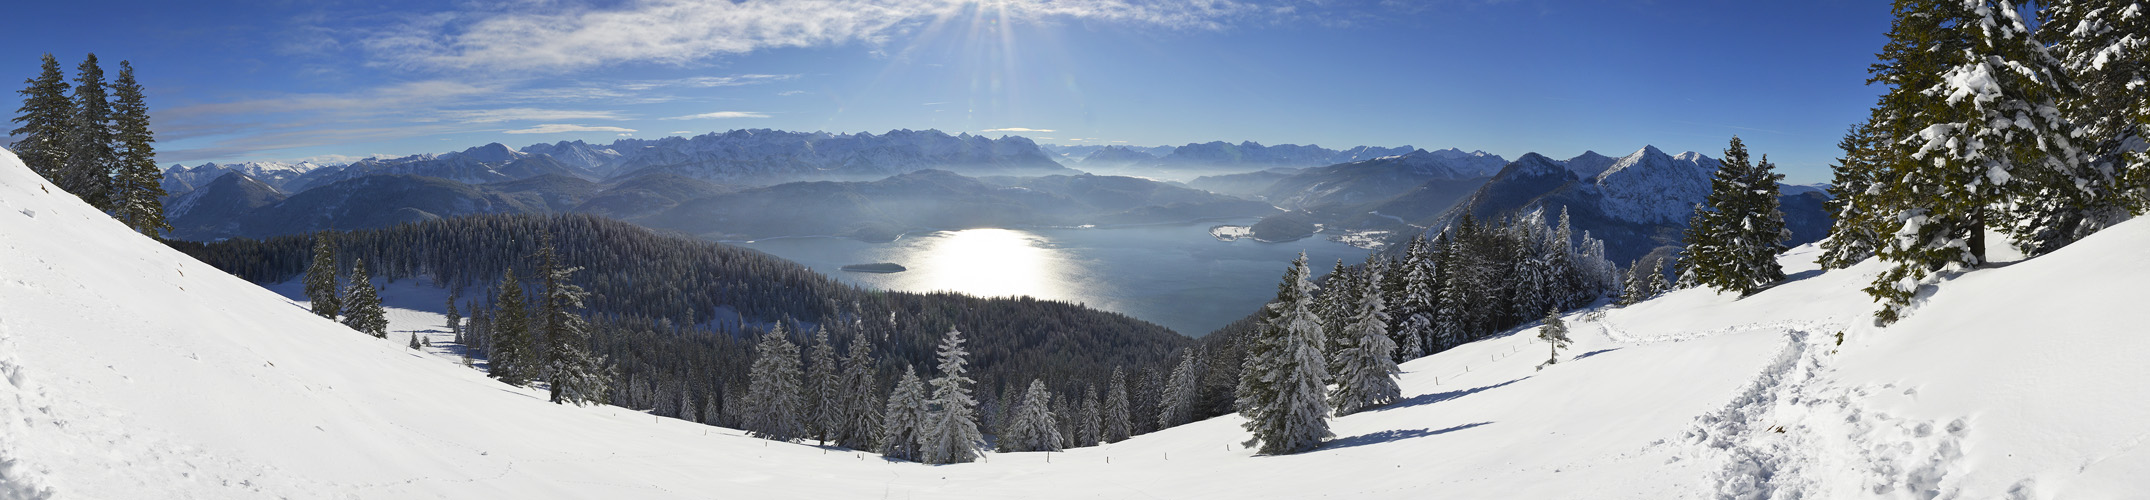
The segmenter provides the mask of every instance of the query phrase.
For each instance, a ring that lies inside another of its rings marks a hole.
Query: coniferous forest
[[[738,426],[744,422],[757,345],[777,331],[797,350],[825,338],[830,352],[851,352],[862,339],[878,401],[909,367],[930,376],[940,340],[950,330],[964,331],[983,424],[994,430],[1034,379],[1046,381],[1061,400],[1082,401],[1088,391],[1105,391],[1115,372],[1132,375],[1130,401],[1146,402],[1144,382],[1167,370],[1175,352],[1193,344],[1188,338],[1141,320],[1070,304],[1024,298],[987,299],[947,293],[923,294],[861,290],[761,252],[674,236],[594,216],[497,216],[449,219],[383,229],[211,243],[168,242],[171,246],[245,279],[269,284],[301,277],[324,262],[332,269],[350,269],[362,259],[366,272],[389,281],[412,280],[453,290],[470,319],[462,335],[474,356],[506,365],[529,358],[531,325],[544,318],[542,253],[549,238],[560,268],[580,268],[562,279],[583,289],[591,351],[606,358],[616,371],[607,392],[610,403],[715,425]],[[1134,417],[1132,434],[1155,430],[1155,419]],[[535,370],[506,376],[511,382],[531,382]],[[850,367],[811,364],[804,369],[842,372]],[[1137,415],[1154,415],[1154,403],[1130,408]]]

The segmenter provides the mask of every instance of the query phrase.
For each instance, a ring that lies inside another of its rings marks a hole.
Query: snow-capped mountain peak
[[[1608,214],[1633,222],[1657,224],[1683,224],[1693,210],[1692,201],[1705,199],[1710,189],[1710,178],[1720,165],[1716,160],[1692,151],[1670,156],[1652,145],[1645,147],[1621,159],[1590,180],[1604,196],[1604,208]]]

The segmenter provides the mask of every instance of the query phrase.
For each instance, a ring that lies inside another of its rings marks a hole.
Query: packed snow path
[[[0,498],[1135,498],[1426,498],[2101,498],[2150,492],[2150,399],[2141,283],[2150,282],[2150,224],[2128,223],[2046,257],[1964,275],[1945,284],[1897,326],[1877,330],[1866,319],[1872,304],[1858,291],[1879,267],[1817,272],[1808,247],[1784,256],[1794,280],[1745,299],[1691,289],[1633,306],[1569,318],[1577,340],[1559,364],[1538,371],[1547,349],[1526,329],[1404,364],[1403,401],[1333,421],[1337,438],[1320,450],[1293,456],[1252,457],[1236,416],[1207,420],[1115,444],[1056,453],[988,454],[989,462],[947,466],[890,462],[869,454],[747,438],[737,431],[654,417],[622,408],[553,406],[534,390],[505,387],[456,362],[450,350],[408,351],[403,332],[439,328],[428,310],[396,311],[391,339],[373,339],[316,317],[285,297],[221,273],[139,236],[43,182],[8,154],[0,154]],[[422,309],[441,300],[403,283],[391,290]]]

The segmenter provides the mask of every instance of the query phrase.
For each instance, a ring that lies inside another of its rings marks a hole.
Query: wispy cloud
[[[1049,133],[1057,131],[1052,129],[1037,129],[1017,127],[1005,128],[985,129],[980,132],[1005,132],[1028,133]]]
[[[669,134],[678,135],[685,135],[694,134],[694,131],[689,131],[683,130],[681,131],[675,131],[669,132]]]
[[[666,120],[714,119],[757,118],[769,118],[770,115],[759,112],[735,111],[722,111],[718,112],[714,112],[664,118]]]
[[[623,120],[627,118],[617,112],[609,111],[562,110],[525,108],[505,108],[503,109],[451,110],[444,112],[455,120],[465,123],[495,123],[509,121],[554,121],[577,120]]]
[[[807,92],[800,90],[790,90],[777,93],[778,96],[793,96],[805,94]]]
[[[529,128],[503,131],[508,134],[543,134],[577,132],[616,132],[631,133],[637,130],[628,128],[605,126],[589,126],[570,124],[544,124]]]
[[[750,1],[644,0],[605,9],[576,5],[519,11],[463,11],[415,17],[358,41],[378,65],[419,69],[571,70],[621,62],[687,63],[718,55],[747,53],[772,48],[832,46],[853,43],[880,44],[918,24],[987,8],[1011,21],[1048,21],[1062,19],[1115,22],[1189,29],[1220,29],[1236,18],[1279,13],[1272,5],[1255,5],[1259,0],[772,0]]]

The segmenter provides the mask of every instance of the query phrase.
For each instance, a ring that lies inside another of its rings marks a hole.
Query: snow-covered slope
[[[0,153],[0,421],[0,498],[1310,498],[2117,498],[2150,491],[2150,400],[2149,336],[2137,311],[2150,275],[2150,222],[2129,222],[2042,258],[1970,273],[1945,283],[1901,323],[1881,330],[1867,321],[1871,305],[1858,291],[1880,268],[1874,263],[1820,274],[1805,246],[1784,257],[1794,280],[1745,299],[1691,289],[1628,308],[1569,317],[1577,342],[1557,366],[1534,370],[1547,354],[1528,329],[1404,364],[1403,402],[1333,421],[1337,438],[1323,449],[1292,456],[1252,457],[1236,417],[1216,418],[1111,445],[1054,453],[991,454],[985,463],[933,466],[885,461],[871,455],[746,438],[736,431],[653,417],[622,408],[551,406],[535,391],[504,387],[443,357],[402,348],[403,331],[436,328],[424,312],[396,311],[393,339],[372,339],[310,315],[300,305],[143,239],[70,196],[55,192],[8,154]]]

